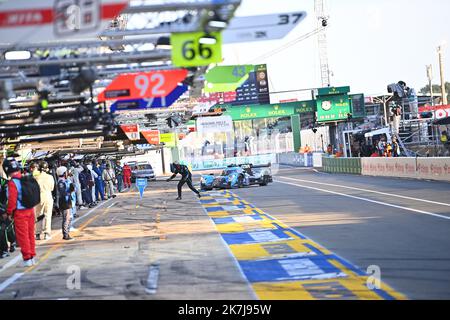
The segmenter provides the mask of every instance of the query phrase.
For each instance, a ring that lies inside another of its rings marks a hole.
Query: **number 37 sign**
[[[178,67],[185,67],[204,66],[222,61],[222,38],[221,33],[210,33],[217,41],[213,44],[204,44],[199,40],[206,35],[202,32],[196,32],[194,33],[184,33],[172,34],[170,39],[172,47],[172,63]]]

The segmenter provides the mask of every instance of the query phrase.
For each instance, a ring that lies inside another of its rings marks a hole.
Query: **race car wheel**
[[[239,176],[238,181],[238,188],[242,188],[244,185],[244,178],[241,176]]]
[[[261,185],[259,186],[267,186],[268,184],[268,180],[267,176],[265,176],[263,178],[263,182],[259,184]]]

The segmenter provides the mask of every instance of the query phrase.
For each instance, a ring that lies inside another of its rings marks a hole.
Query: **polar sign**
[[[110,85],[108,85],[106,89],[98,95],[98,101],[102,102],[106,100],[128,100],[148,98],[159,98],[168,96],[187,76],[188,72],[186,69],[175,69],[173,70],[161,70],[157,71],[122,74],[115,78]]]
[[[165,97],[155,98],[142,99],[130,100],[117,101],[111,105],[111,112],[123,111],[128,110],[134,110],[154,108],[159,108],[168,107],[172,105],[179,97],[187,91],[188,87],[184,85],[178,85],[169,95]]]

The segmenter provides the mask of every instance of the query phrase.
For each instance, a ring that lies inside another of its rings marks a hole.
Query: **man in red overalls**
[[[21,188],[22,188],[20,179],[22,177],[20,165],[14,158],[9,158],[4,160],[2,167],[5,173],[12,179],[8,181],[7,190],[8,188],[8,203],[6,212],[9,219],[14,218],[15,229],[17,241],[20,246],[23,259],[23,266],[28,267],[34,265],[35,263],[34,257],[36,256],[35,245],[35,215],[34,208],[29,209],[24,207],[21,201],[22,194],[21,193]]]
[[[127,188],[131,188],[131,176],[132,174],[130,166],[126,163],[123,168],[123,175],[124,187]]]

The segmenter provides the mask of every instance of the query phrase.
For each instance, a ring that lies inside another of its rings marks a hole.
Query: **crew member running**
[[[194,193],[196,193],[199,198],[201,198],[201,195],[199,191],[195,189],[193,185],[192,184],[192,175],[187,166],[179,164],[178,162],[174,162],[171,167],[173,174],[167,181],[168,182],[174,179],[179,173],[182,177],[178,184],[177,189],[178,187],[178,198],[175,200],[181,200],[182,198],[182,187],[186,182],[188,186]]]

